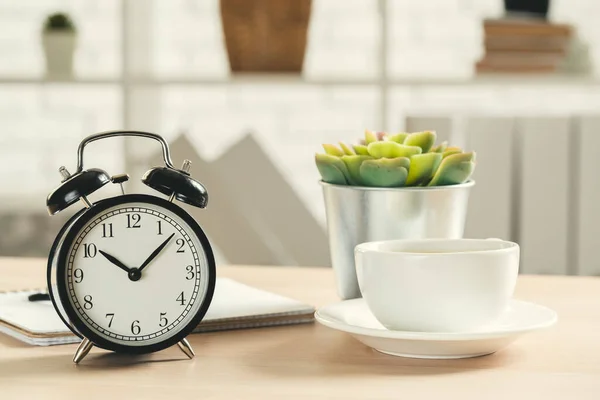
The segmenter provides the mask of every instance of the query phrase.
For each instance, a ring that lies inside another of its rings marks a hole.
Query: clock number
[[[80,269],[75,269],[74,272],[75,283],[81,283],[83,280],[84,274],[82,270]]]
[[[184,306],[186,301],[185,299],[184,294],[183,290],[178,297],[175,299],[180,302],[180,305]]]
[[[187,271],[186,280],[190,280],[194,279],[195,275],[194,271],[194,267],[192,265],[188,265],[186,268]]]
[[[112,324],[114,317],[114,313],[109,313],[105,315],[106,318],[110,318],[108,326],[110,328]]]
[[[83,308],[87,310],[89,310],[93,308],[92,297],[91,295],[87,295],[85,296],[84,297],[84,303]]]
[[[140,321],[138,320],[134,320],[131,325],[131,332],[135,335],[136,335],[140,334],[141,330],[140,326],[138,325]]]
[[[95,244],[93,243],[89,243],[91,244],[84,244],[84,258],[93,258],[96,256],[97,252],[97,248]]]
[[[102,229],[103,233],[102,234],[102,238],[112,238],[113,236],[113,224],[111,223],[105,224],[107,223],[103,223],[102,225]]]
[[[185,244],[185,243],[184,239],[180,238],[176,240],[176,244],[181,247],[179,247],[178,251],[177,249],[177,253],[183,253],[185,252],[183,248]]]
[[[157,221],[158,227],[158,233],[156,234],[160,235],[163,235],[162,230],[162,221],[158,220],[160,221]]]
[[[140,222],[141,218],[140,214],[127,214],[127,228],[141,228]]]
[[[165,317],[167,313],[160,313],[160,321],[159,326],[161,327],[165,327],[168,323],[168,319]]]

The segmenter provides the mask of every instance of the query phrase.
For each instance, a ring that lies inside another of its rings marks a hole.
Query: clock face
[[[104,342],[105,346],[114,349],[113,345],[131,347],[154,347],[158,344],[180,340],[181,333],[187,334],[200,321],[208,306],[214,285],[214,262],[204,234],[193,220],[182,210],[165,200],[149,196],[131,195],[121,197],[153,198],[152,202],[110,200],[116,205],[98,207],[94,205],[71,229],[63,245],[61,263],[64,270],[61,300],[68,303],[65,309],[77,329],[94,342]]]

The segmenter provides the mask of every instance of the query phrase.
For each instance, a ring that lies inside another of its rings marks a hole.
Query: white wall
[[[136,34],[134,79],[150,77],[148,85],[127,92],[130,127],[154,130],[172,138],[184,129],[207,159],[216,157],[246,132],[254,130],[312,212],[322,219],[323,208],[312,156],[322,142],[351,141],[362,133],[364,128],[404,130],[408,115],[480,115],[502,117],[547,115],[560,117],[592,113],[600,109],[600,87],[595,80],[529,78],[472,81],[473,65],[482,53],[481,19],[502,14],[502,0],[388,0],[388,73],[387,122],[380,121],[382,102],[379,71],[380,15],[375,0],[314,0],[305,67],[306,83],[298,79],[215,84],[206,81],[227,79],[228,73],[217,0],[154,0],[141,3],[128,0],[43,0],[32,2],[5,0],[0,2],[0,130],[0,205],[9,210],[27,203],[41,211],[45,194],[58,183],[57,167],[63,164],[74,168],[76,147],[82,135],[123,126],[125,98],[122,83],[121,25],[122,1],[143,9],[144,13],[136,13],[136,30],[143,24],[150,30]],[[79,82],[50,84],[43,81],[43,62],[39,37],[43,16],[57,9],[72,13],[80,33],[76,67]],[[593,60],[600,56],[600,28],[595,24],[600,7],[596,0],[553,0],[551,14],[552,20],[576,23],[580,36],[589,42]],[[117,144],[90,146],[89,164],[106,168],[112,173],[124,172],[123,152]],[[364,82],[356,85],[309,83],[329,79]],[[453,127],[459,141],[467,135],[466,127]],[[181,84],[168,84],[167,80],[180,80]]]

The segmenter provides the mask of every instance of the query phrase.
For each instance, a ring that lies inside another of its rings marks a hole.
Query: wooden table
[[[134,357],[118,355],[95,349],[78,367],[71,362],[75,346],[33,347],[0,335],[0,399],[156,399],[198,398],[203,399],[301,399],[312,397],[338,399],[419,398],[442,399],[600,399],[600,278],[523,276],[519,280],[516,297],[549,306],[559,313],[559,324],[549,330],[524,336],[507,348],[493,355],[473,359],[440,361],[397,358],[374,352],[347,335],[316,324],[192,335],[190,340],[198,356],[189,362],[176,347],[151,355]],[[234,278],[242,282],[302,300],[318,306],[336,301],[332,270],[319,268],[252,267],[219,267],[219,275]],[[0,290],[44,286],[45,266],[43,260],[0,258]]]

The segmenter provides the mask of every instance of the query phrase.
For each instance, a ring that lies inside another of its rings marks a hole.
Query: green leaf
[[[448,144],[448,143],[446,140],[439,145],[431,148],[430,151],[431,152],[443,153],[447,148]]]
[[[430,153],[418,154],[411,157],[410,162],[410,168],[406,182],[406,186],[414,186],[429,182],[436,171],[442,160],[442,154],[438,153]]]
[[[370,156],[362,155],[354,155],[348,156],[349,155],[341,157],[341,159],[345,164],[349,172],[349,175],[351,179],[351,184],[356,185],[365,185],[361,178],[360,173],[360,167],[363,162],[367,160],[371,160],[374,159]]]
[[[345,155],[354,155],[355,153],[352,149],[352,148],[347,145],[343,142],[339,142],[340,146],[342,149]]]
[[[435,142],[436,138],[436,133],[433,131],[424,131],[422,132],[417,132],[409,134],[406,138],[403,144],[410,146],[417,146],[422,149],[422,153],[426,153],[431,149]]]
[[[444,158],[428,186],[440,186],[458,184],[467,181],[474,171],[475,165],[475,155],[474,151],[469,153],[460,153],[452,154]]]
[[[459,147],[455,147],[455,146],[453,147],[447,147],[443,152],[443,158],[445,158],[450,155],[460,153],[462,153],[462,149]]]
[[[367,160],[363,161],[359,168],[360,176],[364,184],[368,186],[379,187],[398,187],[403,186],[408,175],[408,169],[410,165],[410,159],[402,157],[402,158],[388,159],[384,158],[373,160]]]
[[[340,158],[327,154],[321,154],[317,153],[315,156],[315,161],[318,169],[323,181],[334,184],[347,185],[349,182],[349,173],[345,164]]]
[[[369,155],[368,149],[366,145],[359,144],[357,145],[353,145],[354,151],[355,151],[357,155]]]
[[[395,142],[399,144],[404,144],[404,142],[406,138],[409,134],[407,133],[398,133],[390,136],[388,136],[388,140]]]
[[[420,154],[422,153],[422,149],[420,147],[416,146],[400,145],[401,147],[401,151],[399,155],[401,157],[405,157],[410,158],[415,155]]]
[[[341,157],[345,153],[336,146],[332,144],[322,144],[322,146],[327,154],[334,156]]]
[[[397,157],[400,152],[400,145],[394,142],[388,141],[372,142],[367,146],[369,155],[375,158],[393,158]]]
[[[367,129],[365,131],[365,144],[367,145],[373,142],[379,141],[378,140],[376,133],[373,132]]]
[[[419,147],[402,145],[392,141],[383,141],[381,142],[375,142],[368,145],[368,153],[375,158],[385,158],[410,157],[416,154],[420,154],[422,150]]]

